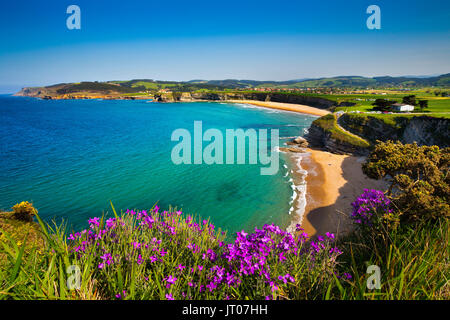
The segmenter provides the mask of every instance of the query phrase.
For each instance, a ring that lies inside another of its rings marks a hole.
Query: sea
[[[304,198],[304,188],[295,184],[291,175],[293,168],[288,155],[269,145],[270,150],[279,154],[279,169],[275,175],[262,175],[260,169],[267,166],[260,163],[250,164],[249,159],[243,164],[175,164],[171,156],[174,147],[179,143],[171,139],[173,132],[180,128],[193,133],[194,121],[202,121],[203,132],[210,128],[221,130],[225,138],[225,129],[267,129],[270,137],[271,130],[279,129],[279,146],[290,138],[304,135],[316,116],[263,108],[245,104],[213,102],[160,103],[147,100],[48,100],[0,94],[0,210],[9,211],[14,204],[23,201],[30,201],[38,210],[40,216],[48,223],[65,223],[69,231],[87,227],[87,220],[92,217],[112,214],[111,201],[117,211],[129,209],[149,209],[156,204],[162,209],[176,208],[188,214],[210,220],[229,235],[242,230],[249,232],[262,225],[274,223],[287,228],[296,212],[293,208],[305,205],[297,203]]]

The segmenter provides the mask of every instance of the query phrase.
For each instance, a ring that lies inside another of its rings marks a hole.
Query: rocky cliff
[[[450,146],[450,119],[425,116],[402,116],[376,117],[368,115],[343,114],[339,119],[339,123],[343,128],[368,140],[369,142],[374,143],[378,140],[382,141],[393,140],[398,140],[404,143],[411,143],[416,142],[420,145],[437,145],[442,148]]]
[[[405,143],[411,143],[415,142],[419,145],[436,145],[442,148],[450,147],[450,119],[426,116],[384,115],[373,116],[365,114],[344,114],[338,118],[334,114],[321,117],[313,122],[306,137],[311,146],[323,148],[327,151],[340,154],[367,155],[371,148],[377,141],[385,141],[389,140],[398,141]]]
[[[308,132],[305,136],[310,146],[315,147],[322,148],[332,153],[338,154],[342,154],[364,156],[368,155],[369,151],[368,147],[344,138],[334,134],[333,130],[328,130],[324,128],[318,124],[313,122],[308,130]]]
[[[250,92],[186,92],[182,93],[171,93],[155,94],[155,101],[166,102],[174,102],[178,101],[182,102],[193,101],[214,101],[237,100],[246,100],[267,101],[306,105],[322,109],[330,109],[335,106],[335,102],[327,99],[316,97],[292,94],[278,93]]]

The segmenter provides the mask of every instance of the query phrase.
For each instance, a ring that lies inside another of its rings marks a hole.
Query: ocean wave
[[[301,162],[304,157],[307,153],[303,154],[298,154],[292,155],[295,161],[295,168],[290,170],[291,176],[289,180],[291,184],[292,194],[289,204],[290,208],[288,214],[292,216],[291,222],[286,231],[294,232],[296,224],[301,224],[303,220],[304,215],[307,201],[306,200],[306,195],[307,189],[306,178],[308,174],[306,170],[301,167]],[[295,176],[296,180],[292,175],[294,171],[299,174]]]

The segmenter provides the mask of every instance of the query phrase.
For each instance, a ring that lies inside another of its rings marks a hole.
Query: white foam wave
[[[296,154],[292,156],[295,158],[295,168],[290,171],[292,175],[294,169],[298,175],[298,179],[293,180],[292,176],[289,180],[291,187],[293,191],[292,196],[289,202],[290,207],[289,211],[289,215],[293,216],[290,224],[287,229],[287,231],[292,232],[295,230],[295,226],[302,223],[305,210],[306,206],[306,192],[307,190],[306,177],[308,173],[306,170],[301,167],[301,162],[303,158],[307,154]]]

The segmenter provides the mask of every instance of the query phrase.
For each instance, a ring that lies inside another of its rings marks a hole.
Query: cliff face
[[[24,88],[15,95],[22,96],[27,96],[48,99],[86,99],[93,98],[116,99],[128,99],[132,98],[139,99],[143,99],[154,98],[155,101],[164,102],[214,101],[235,100],[245,100],[268,101],[306,105],[322,109],[330,109],[336,105],[335,102],[327,99],[302,95],[283,93],[249,92],[235,92],[223,91],[215,92],[211,91],[199,92],[183,92],[157,93],[153,95],[141,95],[136,92],[130,92],[132,89],[109,83],[92,83],[71,84],[60,84],[46,87]]]
[[[390,140],[397,141],[404,143],[411,143],[415,142],[419,145],[436,145],[442,148],[449,147],[450,143],[450,119],[425,116],[414,117],[398,116],[375,117],[368,115],[344,114],[335,121],[336,116],[327,116],[319,118],[313,122],[306,137],[311,146],[323,148],[330,152],[340,154],[367,155],[371,148],[377,140],[384,141]],[[366,140],[365,144],[361,143],[354,135]]]
[[[267,101],[306,105],[322,109],[331,109],[335,104],[335,102],[322,98],[298,95],[290,94],[275,93],[253,92],[235,93],[237,92],[193,92],[191,93],[188,92],[184,93],[179,93],[175,97],[173,93],[156,95],[157,96],[156,101],[169,102],[180,101],[184,102],[191,101],[213,101],[236,100],[246,100]]]
[[[339,120],[339,124],[347,130],[364,138],[374,144],[377,140],[383,141],[392,140],[398,140],[404,143],[411,143],[416,142],[420,145],[437,145],[442,148],[450,146],[450,119],[424,116],[412,117],[401,117],[403,116],[394,117],[391,121],[387,122],[382,119],[370,116],[357,116],[350,114],[343,114]]]
[[[324,129],[318,125],[312,123],[305,137],[310,145],[313,147],[317,147],[322,148],[332,153],[339,154],[343,154],[365,156],[369,154],[369,149],[367,148],[356,145],[342,139],[335,138],[331,132]]]
[[[401,140],[405,143],[411,143],[415,141],[420,145],[437,145],[442,148],[449,147],[450,145],[450,119],[437,118],[427,117],[416,117],[411,119],[411,120],[404,130]]]

